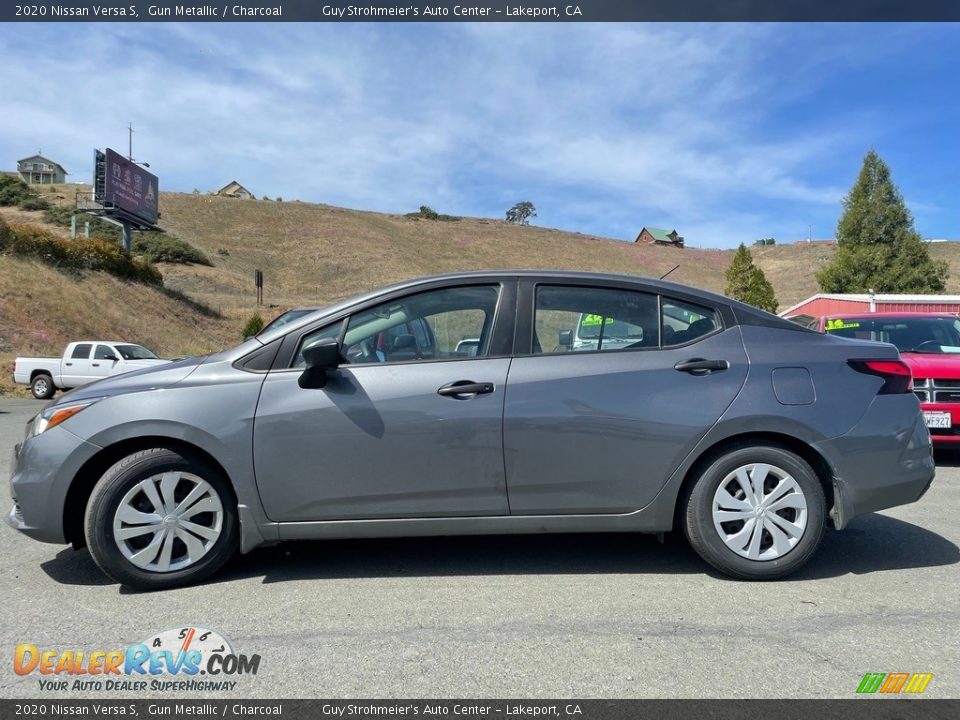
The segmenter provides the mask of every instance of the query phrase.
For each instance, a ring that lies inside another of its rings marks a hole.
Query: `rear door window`
[[[71,355],[71,359],[89,359],[92,347],[92,344],[83,343],[85,344],[79,344],[75,346]]]
[[[719,313],[714,309],[684,301],[664,297],[661,304],[662,308],[662,323],[663,343],[664,347],[676,346],[686,344],[704,337],[722,329]]]

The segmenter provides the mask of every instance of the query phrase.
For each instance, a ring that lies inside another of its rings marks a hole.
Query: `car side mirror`
[[[120,360],[119,359],[115,354],[109,354],[104,357],[105,360],[116,362]]]
[[[572,347],[573,343],[573,330],[565,330],[558,333],[558,346],[564,347],[568,349]]]
[[[342,361],[340,342],[331,339],[322,341],[303,350],[303,355],[305,363],[305,368],[298,379],[298,383],[301,388],[319,389],[325,387],[327,380],[327,372],[337,369]]]

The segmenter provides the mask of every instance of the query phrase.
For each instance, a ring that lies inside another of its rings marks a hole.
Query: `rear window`
[[[826,333],[843,337],[889,343],[894,344],[900,352],[951,353],[960,353],[960,319],[937,317],[919,317],[915,318],[827,318],[823,329]]]

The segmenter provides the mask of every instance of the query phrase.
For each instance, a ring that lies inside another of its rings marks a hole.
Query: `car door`
[[[721,312],[706,305],[618,287],[564,285],[553,282],[530,284],[521,295],[527,299],[517,317],[528,317],[525,330],[518,320],[518,339],[525,331],[531,353],[515,357],[509,372],[504,425],[505,462],[510,506],[512,514],[622,513],[640,509],[651,501],[679,464],[730,404],[746,379],[747,361],[738,326],[724,329]],[[576,346],[571,340],[589,316],[590,342]]]
[[[506,294],[499,283],[438,288],[393,299],[359,310],[343,320],[302,334],[289,367],[271,370],[264,381],[255,419],[254,459],[257,484],[267,516],[276,521],[475,516],[508,514],[503,458],[502,419],[514,306],[515,291]],[[342,367],[329,373],[323,389],[303,389],[297,384],[303,368],[302,349],[329,338],[341,338]],[[464,337],[481,337],[481,348],[476,357],[455,350]]]
[[[93,349],[93,343],[77,343],[65,355],[62,362],[61,382],[63,387],[74,388],[90,382],[90,359]]]
[[[119,356],[117,352],[113,347],[103,344],[97,344],[94,350],[92,359],[90,361],[90,369],[89,371],[90,381],[101,379],[107,377],[111,374],[114,367],[118,362]]]

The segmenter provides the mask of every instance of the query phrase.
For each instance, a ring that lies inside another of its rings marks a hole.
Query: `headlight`
[[[98,401],[98,399],[64,405],[53,406],[44,410],[35,417],[33,423],[31,436],[36,436],[60,424],[88,407]]]

